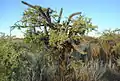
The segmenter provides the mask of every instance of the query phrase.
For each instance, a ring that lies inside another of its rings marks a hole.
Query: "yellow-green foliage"
[[[50,40],[49,41],[51,45],[54,45],[59,44],[63,42],[64,42],[64,39],[65,41],[68,37],[66,33],[64,32],[59,32],[55,30],[51,30],[50,33]]]

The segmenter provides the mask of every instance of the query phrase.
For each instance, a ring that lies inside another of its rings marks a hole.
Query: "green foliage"
[[[3,76],[3,80],[5,80],[6,81],[6,80],[8,81],[8,80],[11,80],[12,74],[13,70],[12,72],[13,69],[18,67],[18,59],[19,55],[17,51],[18,50],[14,45],[16,44],[13,44],[13,43],[9,41],[9,37],[2,37],[0,40],[0,61],[1,59],[0,63],[3,69],[2,72],[3,70],[2,74],[5,76]],[[7,80],[7,78],[9,79]]]
[[[79,32],[79,34],[83,34],[84,36],[85,32],[86,30],[86,33],[88,33],[92,31],[92,30],[96,30],[94,29],[98,27],[96,26],[94,26],[91,21],[91,18],[89,18],[82,16],[80,16],[76,18],[76,20],[71,21],[73,22],[73,26],[72,31]]]
[[[105,30],[102,34],[100,38],[108,40],[112,40],[116,39],[120,37],[120,29],[111,30],[109,29],[110,30]]]
[[[54,30],[51,30],[50,33],[50,41],[49,39],[50,45],[54,45],[54,46],[58,44],[60,44],[66,40],[67,40],[68,36],[65,32],[58,32]]]

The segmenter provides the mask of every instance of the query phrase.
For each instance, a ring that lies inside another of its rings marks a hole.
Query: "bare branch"
[[[76,15],[80,15],[81,13],[82,12],[78,12],[71,14],[68,19],[67,26],[70,22],[72,17]]]
[[[35,6],[34,6],[23,1],[21,1],[22,3],[30,7],[35,9]]]
[[[62,7],[59,15],[58,22],[59,24],[60,22],[63,11],[63,9]]]
[[[46,14],[47,17],[49,22],[51,23],[50,12],[50,8],[48,8]]]

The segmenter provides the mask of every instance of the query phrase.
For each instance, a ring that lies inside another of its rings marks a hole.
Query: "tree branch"
[[[43,10],[41,9],[41,7],[39,7],[39,11],[46,20],[48,22],[48,24],[51,29],[57,29],[55,27],[53,27],[53,24],[51,23],[50,19],[48,19],[48,16],[47,17]],[[30,4],[29,4],[27,2],[22,1],[22,3],[32,8],[36,9],[36,7]],[[49,8],[48,8],[48,11],[49,11]],[[49,18],[50,18],[50,17]]]
[[[30,7],[35,9],[35,6],[32,5],[27,3],[28,2],[21,1],[22,3]]]
[[[56,23],[60,23],[61,17],[63,12],[63,8],[62,7],[59,15],[58,22]]]
[[[50,8],[48,8],[46,14],[47,17],[49,22],[51,23],[50,11]]]
[[[72,14],[71,14],[68,19],[67,25],[70,23],[71,19],[73,16],[81,14],[81,12],[77,12]]]

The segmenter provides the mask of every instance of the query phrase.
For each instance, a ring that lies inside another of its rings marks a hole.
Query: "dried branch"
[[[36,7],[23,1],[21,1],[22,3],[32,8],[36,9]]]
[[[81,14],[81,12],[77,12],[72,14],[71,14],[68,19],[67,25],[70,23],[71,19],[73,16]]]
[[[50,8],[48,8],[46,14],[49,22],[51,23],[50,12]]]
[[[63,11],[63,9],[62,7],[59,15],[58,22],[59,24],[60,22]]]

